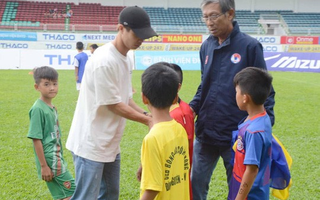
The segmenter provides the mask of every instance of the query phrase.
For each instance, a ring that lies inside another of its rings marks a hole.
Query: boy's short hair
[[[89,46],[93,49],[97,49],[98,47],[98,45],[97,44],[93,44]]]
[[[84,48],[84,44],[81,42],[77,42],[76,45],[76,49],[81,50],[85,49]]]
[[[142,75],[141,81],[142,83],[142,91],[143,95],[147,97],[149,101],[152,106],[159,109],[163,109],[171,106],[174,100],[177,95],[179,84],[179,79],[177,73],[166,65],[162,63],[155,63],[146,69]]]
[[[36,84],[39,84],[41,80],[42,79],[46,79],[50,81],[54,81],[58,80],[58,73],[54,68],[47,66],[44,66],[40,67],[34,68],[33,72],[33,76]]]
[[[182,70],[180,66],[174,63],[160,62],[158,62],[165,65],[169,67],[175,71],[178,75],[180,85],[181,83],[182,85],[183,79],[183,74]]]
[[[234,85],[240,87],[242,94],[249,94],[254,104],[258,105],[262,105],[265,101],[269,95],[271,90],[272,76],[265,70],[255,67],[246,67],[235,75],[234,80]]]
[[[183,80],[183,74],[182,70],[180,66],[174,63],[170,63],[170,67],[175,71],[178,73],[179,81],[180,84],[182,84]]]

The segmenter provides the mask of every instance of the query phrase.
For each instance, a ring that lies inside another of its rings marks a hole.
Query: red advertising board
[[[281,39],[281,44],[310,44],[308,45],[313,44],[319,44],[319,37],[307,36],[282,36]]]

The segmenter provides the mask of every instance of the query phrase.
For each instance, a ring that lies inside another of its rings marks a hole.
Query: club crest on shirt
[[[63,183],[64,187],[68,189],[72,188],[71,187],[71,182],[69,181],[67,181]]]
[[[209,63],[208,62],[208,54],[205,59],[205,64]]]
[[[231,57],[231,62],[233,62],[235,64],[239,63],[241,60],[241,55],[237,53],[234,53]]]
[[[238,138],[237,143],[237,149],[238,151],[242,151],[244,147],[243,143],[241,139],[242,138]]]

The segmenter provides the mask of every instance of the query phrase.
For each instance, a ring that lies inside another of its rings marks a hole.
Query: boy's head
[[[55,97],[57,95],[58,91],[58,74],[56,70],[54,68],[46,66],[42,66],[44,67],[39,67],[34,69],[33,71],[33,75],[35,82],[35,86],[34,84],[35,89],[39,91],[41,93],[41,97],[44,101],[45,98],[48,102],[49,101]]]
[[[77,42],[76,45],[76,49],[79,50],[83,50],[84,48],[84,44],[81,42]]]
[[[172,63],[162,62],[158,62],[165,65],[169,67],[175,71],[178,75],[179,81],[179,82],[182,86],[183,77],[183,73],[181,67],[179,65]]]
[[[57,81],[58,79],[58,74],[57,72],[54,68],[46,66],[44,66],[40,67],[34,68],[33,73],[34,80],[36,84],[39,84],[41,81],[41,79],[45,79],[51,81]]]
[[[96,44],[92,44],[91,46],[90,44],[90,49],[92,55],[97,48],[98,48],[98,45]]]
[[[142,91],[143,95],[146,99],[144,99],[144,103],[149,104],[156,108],[160,109],[169,108],[172,104],[177,96],[178,89],[179,85],[179,79],[177,73],[173,70],[161,62],[162,63],[156,63],[147,68],[142,75],[142,80],[141,78],[142,86]]]
[[[247,67],[242,70],[235,75],[234,80],[234,86],[239,88],[240,94],[243,95],[249,95],[252,101],[255,105],[263,105],[270,93],[272,80],[273,79],[271,75],[265,70],[255,67]]]

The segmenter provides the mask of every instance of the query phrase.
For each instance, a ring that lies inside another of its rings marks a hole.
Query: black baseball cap
[[[119,18],[119,23],[125,26],[126,26],[130,27],[135,34],[135,35],[141,39],[146,39],[150,38],[154,36],[158,36],[156,32],[151,28],[150,19],[147,13],[141,8],[137,6],[130,6],[132,7],[127,7],[123,9],[120,13]]]

